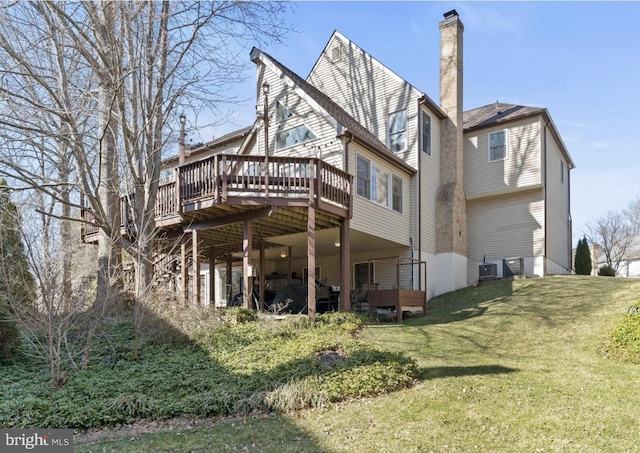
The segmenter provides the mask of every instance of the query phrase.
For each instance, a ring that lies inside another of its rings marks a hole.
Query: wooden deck
[[[199,229],[203,232],[205,240],[222,253],[237,251],[242,241],[242,219],[251,218],[254,223],[254,241],[307,230],[306,208],[312,206],[317,210],[316,221],[318,229],[339,226],[343,219],[351,218],[353,177],[340,169],[335,168],[316,158],[269,157],[268,164],[263,156],[215,155],[198,161],[186,164],[176,169],[173,180],[160,185],[156,203],[156,224],[161,231],[178,233],[187,230]],[[96,242],[98,227],[90,210],[82,210],[82,218],[87,222],[83,229],[83,241]],[[121,201],[123,233],[130,231],[133,224],[130,206],[131,197],[122,197]]]

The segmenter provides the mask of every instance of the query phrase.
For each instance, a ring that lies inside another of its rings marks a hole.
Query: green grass
[[[403,325],[389,324],[372,325],[361,332],[361,339],[392,352],[412,357],[420,367],[420,383],[414,387],[386,395],[344,402],[292,415],[274,415],[268,418],[226,421],[185,431],[141,435],[132,440],[113,438],[100,443],[77,447],[75,451],[156,452],[168,451],[357,452],[444,452],[639,452],[640,389],[640,366],[610,356],[611,334],[640,296],[640,281],[611,278],[571,276],[492,282],[432,299],[426,318],[408,318]]]

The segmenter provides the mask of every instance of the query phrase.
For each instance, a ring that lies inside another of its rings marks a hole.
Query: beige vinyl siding
[[[516,257],[527,258],[544,255],[544,203],[542,189],[534,189],[530,191],[472,201],[467,202],[468,244],[468,257],[469,275],[477,274],[477,266],[487,255],[487,261],[498,261],[505,258]]]
[[[421,249],[423,253],[427,253],[436,254],[436,203],[437,195],[440,184],[441,135],[441,122],[436,115],[431,114],[431,126],[432,130],[431,141],[431,157],[422,152],[421,156],[421,165],[420,172],[422,181],[421,194]]]
[[[551,134],[547,132],[547,170],[546,192],[547,204],[547,258],[566,270],[570,270],[571,266],[569,254],[571,239],[568,227],[569,217],[569,189],[568,166]],[[561,180],[561,161],[564,174],[564,184]]]
[[[269,154],[273,156],[296,157],[317,157],[338,168],[342,168],[342,157],[343,149],[341,140],[337,138],[335,128],[319,114],[303,99],[294,92],[275,74],[264,66],[260,66],[258,86],[262,85],[265,80],[270,85],[269,102]],[[309,141],[292,146],[276,150],[276,133],[287,130],[304,124],[317,137]],[[259,121],[256,142],[250,153],[254,155],[264,155],[264,124]],[[293,116],[283,121],[276,122],[276,103],[277,99],[284,104],[287,108],[293,112]],[[263,109],[264,97],[261,92],[258,97],[258,108]]]
[[[473,132],[464,135],[464,177],[465,191],[467,198],[472,198],[498,194],[522,189],[527,187],[538,186],[542,184],[540,130],[541,126],[540,117],[536,117]],[[489,162],[489,133],[506,130],[507,152],[507,159]]]
[[[387,128],[389,114],[405,109],[407,113],[407,150],[396,154],[410,165],[417,169],[418,132],[418,106],[417,99],[421,96],[420,92],[342,35],[336,32],[310,74],[307,80],[322,91],[344,109],[388,146]],[[342,48],[342,58],[337,62],[332,62],[332,49],[338,45]]]
[[[353,201],[353,217],[350,223],[352,229],[360,231],[408,246],[411,233],[411,216],[410,201],[411,179],[407,174],[396,169],[372,153],[357,145],[350,144],[349,174],[356,175],[357,155],[361,156],[369,161],[371,165],[385,172],[400,177],[403,183],[403,212],[399,213],[390,208],[365,198],[357,194],[357,185],[356,176],[354,176]],[[391,197],[391,188],[389,184],[389,197]]]

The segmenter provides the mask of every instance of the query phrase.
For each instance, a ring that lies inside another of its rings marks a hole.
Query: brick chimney
[[[441,183],[438,193],[436,207],[436,222],[437,226],[436,245],[436,253],[450,255],[447,267],[454,271],[452,286],[459,287],[466,284],[467,227],[466,222],[466,201],[463,184],[463,31],[464,27],[456,11],[453,10],[444,14],[445,19],[440,24],[441,39],[440,46],[440,104],[447,117],[442,123],[441,152]]]

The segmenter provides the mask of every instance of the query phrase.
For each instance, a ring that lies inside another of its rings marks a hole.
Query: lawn
[[[401,325],[390,323],[372,324],[360,332],[360,340],[414,360],[419,366],[419,381],[417,386],[382,396],[338,402],[311,410],[286,414],[244,416],[212,421],[202,420],[171,425],[154,434],[140,434],[144,429],[116,430],[97,442],[85,443],[92,438],[81,437],[74,450],[78,452],[206,452],[229,451],[284,452],[443,452],[499,451],[554,452],[639,452],[640,388],[640,366],[621,362],[608,356],[610,334],[630,306],[640,299],[640,281],[598,277],[559,276],[540,279],[495,281],[432,299],[427,317],[409,318]]]

